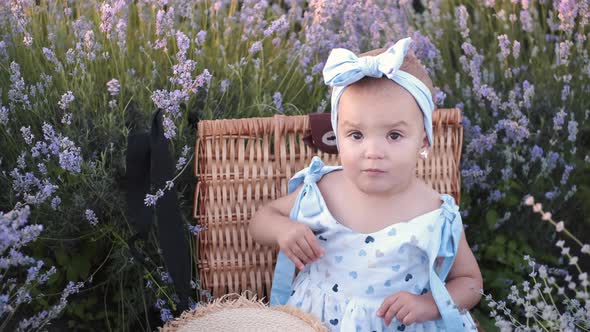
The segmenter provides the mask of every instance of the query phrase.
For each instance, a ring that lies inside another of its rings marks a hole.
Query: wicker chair
[[[197,265],[202,288],[210,291],[215,299],[229,293],[241,293],[247,290],[252,291],[259,298],[269,298],[274,267],[278,248],[261,246],[254,242],[247,231],[249,219],[261,204],[287,194],[287,181],[299,170],[307,166],[314,155],[319,155],[326,164],[334,165],[338,163],[337,155],[328,155],[303,144],[303,137],[310,131],[309,116],[295,116],[275,115],[275,117],[202,121],[198,123],[198,135],[196,145],[195,170],[197,178],[194,213],[199,225],[207,228],[198,234],[197,255]],[[433,115],[434,146],[428,159],[417,163],[417,174],[441,193],[451,194],[459,203],[460,191],[460,181],[459,166],[462,143],[461,113],[459,109],[438,109]]]

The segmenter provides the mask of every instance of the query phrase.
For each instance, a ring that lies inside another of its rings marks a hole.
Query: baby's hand
[[[296,265],[299,270],[303,269],[304,265],[315,261],[324,255],[324,251],[320,246],[315,236],[309,227],[299,222],[292,222],[277,237],[277,242],[280,248],[291,261]]]
[[[377,312],[377,316],[383,317],[384,321],[387,326],[390,324],[394,317],[401,323],[407,326],[417,322],[427,321],[437,319],[439,312],[435,302],[431,294],[417,295],[404,291],[400,291],[386,298],[380,307]]]

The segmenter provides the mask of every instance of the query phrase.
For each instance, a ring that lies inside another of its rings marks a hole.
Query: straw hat
[[[164,332],[226,331],[276,331],[287,332],[291,331],[304,332],[324,332],[328,330],[316,317],[291,306],[276,306],[270,307],[254,297],[250,298],[246,295],[228,294],[210,303],[182,313],[180,317],[166,323],[159,331]]]

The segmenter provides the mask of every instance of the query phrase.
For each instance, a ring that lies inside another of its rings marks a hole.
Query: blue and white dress
[[[463,227],[458,207],[450,195],[441,195],[442,204],[439,209],[418,216],[406,222],[397,223],[375,232],[365,234],[354,231],[336,221],[328,209],[317,184],[323,175],[342,168],[338,166],[325,166],[319,157],[314,157],[309,167],[299,172],[289,181],[288,190],[292,193],[299,185],[304,184],[291,211],[291,219],[304,223],[311,228],[326,254],[316,262],[306,265],[293,281],[294,265],[283,253],[279,252],[271,293],[271,305],[287,304],[295,306],[318,317],[333,331],[465,331],[476,330],[475,324],[469,313],[458,310],[443,284],[454,260]],[[443,319],[418,323],[405,326],[395,319],[388,327],[376,313],[385,298],[399,291],[405,291],[415,294],[432,292]],[[442,266],[437,270],[436,257],[443,257]]]

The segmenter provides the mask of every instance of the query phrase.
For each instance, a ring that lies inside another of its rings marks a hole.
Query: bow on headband
[[[378,78],[384,75],[404,88],[413,95],[424,116],[424,126],[430,145],[433,145],[432,128],[432,113],[434,109],[431,92],[425,84],[414,76],[399,69],[402,64],[412,40],[408,37],[400,40],[383,53],[376,56],[368,56],[358,57],[350,51],[342,48],[332,49],[323,71],[324,80],[326,84],[335,87],[332,92],[331,103],[332,108],[331,119],[332,126],[337,138],[337,125],[338,103],[345,87],[354,83],[367,76]]]

